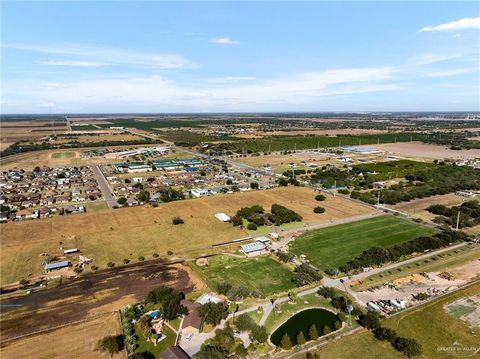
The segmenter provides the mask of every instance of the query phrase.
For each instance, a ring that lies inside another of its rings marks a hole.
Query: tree
[[[114,262],[108,262],[107,265],[107,267],[112,268],[116,265],[115,264]]]
[[[222,302],[218,303],[214,303],[210,302],[203,305],[199,308],[199,315],[203,321],[209,324],[216,325],[220,324],[221,320],[224,319],[228,316],[228,306]]]
[[[123,205],[127,203],[127,199],[124,197],[120,197],[117,201],[119,205]]]
[[[362,315],[359,319],[359,324],[368,329],[376,329],[376,328],[380,327],[380,318],[377,312],[367,312],[366,314]]]
[[[123,263],[126,264],[130,263],[130,260],[126,258],[124,260],[123,258]]]
[[[260,326],[255,324],[251,330],[251,339],[257,342],[262,343],[266,341],[268,337],[268,334],[265,327],[264,326]]]
[[[321,194],[319,194],[315,196],[315,199],[318,201],[323,201],[327,198],[323,195]]]
[[[140,202],[145,202],[149,201],[150,197],[150,193],[146,191],[142,191],[137,194],[137,200]]]
[[[282,338],[280,344],[281,348],[285,350],[290,350],[292,347],[293,346],[290,338],[288,334],[286,333],[285,333]]]
[[[247,229],[249,230],[253,230],[251,231],[257,230],[258,226],[255,223],[251,222],[247,225]]]
[[[123,336],[121,335],[117,335],[115,336],[108,336],[104,337],[97,342],[97,349],[100,351],[108,353],[112,356],[123,348]]]
[[[380,328],[377,328],[373,331],[376,338],[383,341],[388,341],[392,343],[394,342],[398,335],[397,334],[395,330],[388,328],[378,327]]]
[[[228,357],[228,350],[220,346],[212,345],[202,345],[200,351],[196,354],[196,358],[199,359],[224,359],[224,358]]]
[[[178,292],[170,287],[162,286],[154,289],[147,294],[146,301],[148,303],[157,303],[161,304],[162,308],[161,314],[163,318],[168,320],[172,320],[183,314],[185,314],[189,311],[185,307],[180,304],[180,300],[184,298],[183,293]]]
[[[177,216],[172,219],[172,224],[174,225],[183,224],[184,222],[185,221],[181,218]]]
[[[155,359],[155,355],[152,353],[148,351],[144,351],[146,352],[134,353],[127,358],[129,359]]]
[[[309,329],[309,338],[310,340],[314,340],[318,339],[319,336],[316,325],[314,324],[312,324]]]
[[[250,184],[250,188],[253,189],[257,189],[259,188],[259,184],[256,182],[251,182]]]
[[[319,206],[315,207],[313,211],[315,212],[313,213],[321,214],[325,212],[325,208],[321,207],[322,206]]]
[[[234,182],[230,179],[227,179],[226,184],[227,185],[232,185],[233,183]]]
[[[334,322],[334,326],[335,330],[341,329],[342,327],[342,326],[341,322],[337,320],[337,321]]]
[[[422,351],[421,346],[415,339],[399,337],[397,337],[394,342],[393,345],[398,351],[400,351],[409,358],[420,355]]]
[[[323,328],[323,335],[326,335],[331,333],[332,332],[331,328],[327,325],[326,324]]]
[[[140,261],[144,261],[145,259],[145,257],[141,256],[139,256],[138,259]]]
[[[300,331],[297,335],[297,344],[301,345],[306,343],[306,340],[304,335],[302,331]]]

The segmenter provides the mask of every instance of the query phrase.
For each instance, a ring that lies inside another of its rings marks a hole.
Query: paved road
[[[97,182],[102,193],[104,199],[109,207],[111,208],[116,205],[117,205],[117,201],[115,196],[113,195],[113,191],[107,181],[105,177],[97,164],[90,167]]]

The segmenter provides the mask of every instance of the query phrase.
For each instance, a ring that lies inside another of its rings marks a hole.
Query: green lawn
[[[138,340],[137,342],[139,346],[136,350],[137,353],[145,352],[146,351],[150,352],[155,355],[156,358],[160,358],[161,353],[167,349],[167,348],[175,345],[176,335],[167,325],[162,328],[162,333],[167,336],[156,345],[154,345],[152,341],[147,341],[143,335],[139,330],[136,331],[138,336]]]
[[[433,234],[435,230],[429,227],[411,222],[391,215],[387,215],[364,220],[335,226],[323,229],[308,232],[301,236],[291,243],[290,250],[297,255],[305,254],[312,264],[323,270],[334,267],[338,267],[353,259],[367,249],[374,246],[386,247],[400,243],[422,236]]]
[[[228,256],[216,256],[211,258],[208,267],[199,267],[192,263],[192,265],[206,280],[210,287],[215,288],[216,285],[222,282],[227,282],[233,285],[243,285],[255,290],[259,290],[266,296],[274,293],[286,291],[295,287],[294,283],[291,281],[292,273],[287,267],[266,256],[251,258],[236,258]]]
[[[71,158],[75,157],[75,152],[68,151],[66,152],[57,152],[52,154],[52,158],[56,159],[65,158]]]

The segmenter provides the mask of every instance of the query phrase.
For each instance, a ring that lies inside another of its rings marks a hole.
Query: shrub
[[[122,335],[118,335],[116,336],[108,336],[104,337],[97,342],[97,350],[108,353],[111,356],[116,353],[123,349],[124,344],[123,341],[123,337]]]
[[[123,258],[123,263],[126,264],[130,263],[130,259],[125,258],[124,260]]]
[[[315,199],[318,201],[322,201],[326,200],[326,196],[322,195],[323,194],[319,194],[315,196]]]
[[[145,259],[145,257],[141,256],[139,256],[138,259],[140,261],[144,261]]]
[[[173,225],[177,225],[185,223],[183,222],[185,221],[181,218],[177,216],[175,217],[174,217],[172,221]]]
[[[116,265],[115,264],[114,262],[108,262],[107,265],[107,267],[112,268]]]
[[[247,229],[250,230],[257,230],[258,226],[255,223],[251,222],[247,225]]]
[[[158,253],[154,253],[151,255],[155,258],[158,258],[159,256],[159,254]]]
[[[315,207],[313,211],[315,212],[313,213],[321,214],[325,212],[325,208],[318,206],[316,207]]]
[[[95,271],[99,269],[99,267],[94,265],[92,265],[91,268],[94,272]]]

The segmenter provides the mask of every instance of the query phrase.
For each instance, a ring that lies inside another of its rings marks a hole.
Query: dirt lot
[[[2,329],[2,340],[76,321],[95,317],[107,313],[111,313],[130,303],[143,299],[150,289],[163,285],[168,285],[184,292],[188,292],[194,289],[194,283],[190,280],[187,270],[182,266],[166,266],[162,260],[155,260],[92,273],[53,288],[40,290],[24,296],[2,300],[2,315],[0,321]]]
[[[120,325],[117,313],[107,313],[95,319],[94,319],[77,324],[71,325],[52,331],[46,332],[42,334],[24,338],[20,340],[11,342],[5,346],[0,348],[0,357],[7,359],[18,359],[21,352],[21,358],[40,359],[72,358],[81,359],[85,359],[96,358],[103,359],[112,358],[109,355],[95,350],[97,341],[103,337],[109,335],[115,335],[120,333]],[[112,357],[113,359],[119,359],[124,357],[123,352]]]
[[[418,274],[411,275],[397,279],[393,282],[397,285],[396,289],[392,289],[388,287],[383,286],[373,291],[366,291],[360,292],[356,295],[362,302],[366,303],[371,300],[388,299],[404,299],[409,303],[412,299],[412,295],[425,291],[430,288],[435,288],[447,291],[451,291],[460,287],[478,278],[478,273],[480,273],[480,260],[477,259],[468,263],[458,266],[447,268],[441,271],[426,273],[428,278]],[[453,275],[453,280],[448,280],[438,275],[445,271]]]
[[[394,143],[374,145],[369,145],[368,147],[379,149],[398,154],[410,156],[417,158],[448,159],[472,159],[480,157],[480,149],[462,150],[461,151],[451,150],[445,147],[417,142],[406,142],[402,143]]]
[[[261,204],[267,211],[275,202],[297,211],[303,217],[305,223],[312,224],[374,212],[372,208],[361,204],[337,197],[328,196],[321,204],[327,211],[322,214],[314,214],[312,209],[320,203],[314,199],[315,193],[312,189],[301,187],[284,187],[265,191],[254,191],[160,204],[159,208],[141,207],[102,211],[78,215],[60,216],[42,220],[15,222],[2,224],[2,241],[0,242],[1,278],[4,284],[42,273],[40,254],[45,252],[55,256],[59,254],[59,242],[62,241],[65,248],[79,248],[86,257],[93,259],[95,265],[102,267],[109,261],[120,263],[125,257],[134,260],[141,255],[149,259],[154,252],[164,255],[169,251],[182,255],[209,253],[213,251],[210,245],[244,237],[246,233],[228,223],[221,222],[214,217],[215,213],[223,212],[233,216],[240,207]],[[179,216],[186,222],[178,226],[171,225],[174,216]]]
[[[455,206],[462,204],[466,197],[459,196],[453,193],[449,194],[432,196],[427,198],[416,199],[411,201],[407,202],[400,203],[390,207],[399,211],[407,213],[415,217],[420,218],[424,220],[432,220],[436,216],[424,210],[431,205],[438,204],[444,205],[448,207]]]

